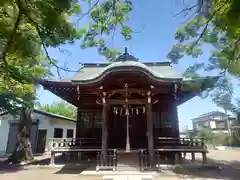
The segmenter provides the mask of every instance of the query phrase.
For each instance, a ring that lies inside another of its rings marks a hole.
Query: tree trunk
[[[9,158],[8,161],[13,163],[14,164],[15,164],[28,161],[32,161],[34,158],[32,151],[31,142],[31,129],[32,123],[31,114],[32,110],[29,108],[23,107],[21,111],[19,127],[18,128],[17,141],[14,150],[12,154]]]

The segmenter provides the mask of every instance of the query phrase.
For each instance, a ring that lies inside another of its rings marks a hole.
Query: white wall
[[[210,127],[211,129],[215,129],[216,127],[216,122],[214,121],[210,121]]]
[[[219,133],[220,132],[225,133],[229,133],[229,131],[227,130],[213,130],[213,133]]]
[[[46,123],[45,125],[44,123],[48,122],[47,139],[46,144],[46,149],[44,150],[48,151],[49,149],[49,139],[53,138],[54,134],[54,128],[59,128],[63,129],[63,138],[66,138],[67,136],[67,129],[73,129],[73,133],[75,138],[76,128],[76,122],[69,121],[65,120],[52,118],[48,118],[48,121],[43,122],[42,120],[39,125],[39,129],[46,129],[43,127],[46,127]],[[41,124],[42,123],[44,124]]]
[[[0,155],[5,154],[6,150],[7,143],[9,131],[9,121],[6,119],[9,117],[5,116],[1,116],[0,119],[0,143],[1,141],[0,146]]]
[[[53,118],[39,114],[35,113],[32,113],[32,118],[33,122],[37,120],[39,120],[39,124],[38,129],[46,129],[47,131],[47,135],[46,146],[45,151],[49,150],[49,144],[48,139],[53,138],[54,132],[54,128],[62,128],[63,130],[63,138],[66,138],[67,129],[73,129],[74,133],[74,137],[75,137],[76,127],[76,122],[65,120]],[[20,119],[17,117],[15,118],[9,114],[5,114],[7,115],[0,116],[0,155],[3,154],[5,154],[7,146],[9,132],[10,124],[11,121],[17,121]]]

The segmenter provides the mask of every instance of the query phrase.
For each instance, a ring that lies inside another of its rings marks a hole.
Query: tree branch
[[[79,72],[79,70],[69,70],[69,69],[58,66],[50,57],[48,53],[46,45],[43,38],[42,38],[40,29],[44,30],[43,29],[41,26],[40,26],[28,16],[25,14],[27,18],[28,18],[30,22],[32,22],[36,29],[39,37],[41,41],[41,43],[43,47],[43,48],[48,60],[49,60],[50,64],[57,68],[57,72],[59,77],[61,78],[59,70],[62,70],[68,72]]]
[[[240,41],[240,37],[239,37],[234,44],[234,47],[231,57],[228,62],[230,65],[230,61],[233,60],[234,60],[235,55],[238,48],[239,43]]]
[[[203,30],[198,38],[194,44],[191,49],[193,50],[194,48],[199,42],[202,38],[208,27],[208,26],[213,19],[214,17],[217,13],[219,11],[231,0],[227,0],[226,2],[215,11],[213,13],[206,22],[206,24],[204,28],[203,29]]]
[[[5,66],[7,67],[8,65],[6,58],[7,54],[12,43],[15,35],[17,31],[18,27],[20,23],[22,14],[20,1],[18,0],[16,3],[18,7],[19,10],[17,11],[19,11],[18,14],[16,21],[15,21],[13,30],[8,39],[6,44],[5,48],[2,53],[2,57],[1,58]]]
[[[234,60],[234,57],[236,53],[238,45],[239,45],[240,41],[240,36],[234,44],[234,48],[232,52],[231,56],[228,60],[227,65],[226,69],[225,67],[224,70],[220,73],[225,76],[229,65],[230,65],[231,62],[230,61]]]
[[[77,21],[79,22],[80,21],[87,15],[97,6],[100,1],[101,0],[97,0],[92,7],[90,7],[88,11],[81,16]]]
[[[187,16],[196,6],[197,8],[197,5],[193,5],[193,6],[185,8],[173,16],[175,17],[183,13],[185,13],[184,17],[185,16]]]

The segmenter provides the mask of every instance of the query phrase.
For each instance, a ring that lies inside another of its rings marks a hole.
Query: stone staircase
[[[118,154],[118,158],[117,171],[139,171],[139,161],[138,152],[119,152]]]

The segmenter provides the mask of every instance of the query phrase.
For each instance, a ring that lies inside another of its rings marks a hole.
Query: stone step
[[[117,166],[117,171],[139,171],[140,170],[139,166],[133,166],[135,167],[131,166]]]
[[[108,175],[104,175],[102,178],[102,180],[153,180],[153,176],[151,175],[112,175],[114,176]]]

